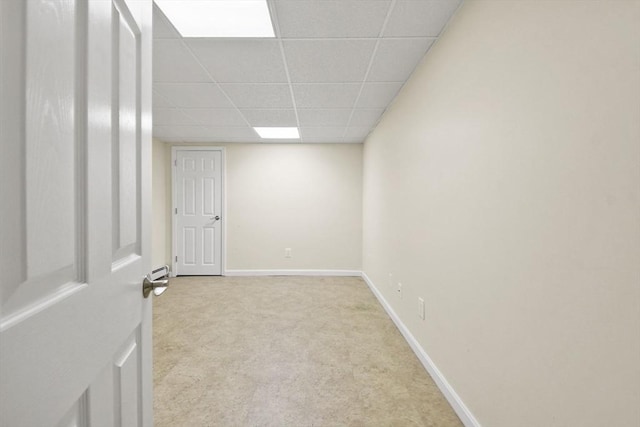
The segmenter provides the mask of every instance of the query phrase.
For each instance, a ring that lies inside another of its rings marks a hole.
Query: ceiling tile
[[[222,84],[221,87],[238,108],[251,109],[289,109],[293,108],[293,104],[289,87],[287,84]]]
[[[153,80],[156,82],[210,82],[211,80],[206,72],[195,59],[180,40],[172,39],[154,40],[153,53]]]
[[[298,125],[296,118],[295,111],[292,109],[244,109],[240,111],[244,116],[251,126],[264,127],[297,127]]]
[[[381,40],[368,76],[367,81],[388,82],[399,82],[406,81],[425,54],[433,42],[433,39],[427,38],[408,38],[404,39],[383,39]]]
[[[300,131],[301,137],[305,140],[315,138],[328,138],[341,139],[345,130],[345,127],[301,127]]]
[[[281,38],[305,38],[336,37],[340,38],[353,37],[378,37],[387,13],[390,4],[390,0],[369,1],[355,0],[332,0],[322,1],[280,0],[275,2]]]
[[[155,83],[154,88],[160,95],[165,97],[170,103],[177,107],[192,108],[233,108],[233,106],[224,95],[215,83]]]
[[[426,36],[433,37],[438,36],[459,5],[462,0],[397,0],[384,32],[384,37],[403,37]]]
[[[257,137],[257,135],[254,130],[247,126],[242,127],[209,127],[208,130],[207,136],[214,138],[230,138],[249,139],[253,139]]]
[[[355,108],[386,108],[396,95],[404,83],[365,83]]]
[[[186,41],[203,65],[217,82],[247,82],[258,83],[287,82],[283,60],[278,39],[251,39],[191,39]]]
[[[354,104],[361,87],[361,83],[347,83],[345,84],[293,84],[293,90],[297,108],[352,108]]]
[[[306,138],[302,141],[303,143],[318,144],[339,144],[343,143],[343,138],[339,137],[331,138],[329,137],[325,138],[320,137],[316,138]]]
[[[154,39],[171,38],[181,38],[180,34],[178,33],[159,8],[154,4],[153,7],[153,35]]]
[[[239,138],[226,137],[228,138],[216,138],[212,137],[200,138],[201,137],[195,138],[161,138],[162,141],[178,145],[193,144],[229,143],[252,143],[261,142],[255,139]]]
[[[377,124],[380,117],[385,110],[383,109],[355,109],[348,126],[365,127],[372,127]]]
[[[345,126],[348,124],[351,113],[351,109],[298,109],[298,116],[301,127],[310,127],[325,126],[332,127]]]
[[[184,109],[183,112],[197,122],[197,124],[210,127],[221,126],[227,126],[231,127],[240,126],[247,126],[246,122],[237,109]]]
[[[349,144],[359,144],[364,143],[365,138],[359,137],[345,137],[342,142],[342,143]]]
[[[375,45],[375,40],[367,40],[345,39],[340,40],[327,39],[323,40],[283,40],[291,81],[295,83],[324,82],[358,82],[363,80]]]
[[[351,127],[351,126],[346,129],[345,135],[344,133],[345,140],[351,140],[364,139],[368,135],[371,130],[369,127]]]
[[[152,99],[153,108],[172,108],[175,106],[169,102],[164,96],[158,93],[155,89],[155,83],[153,92]]]
[[[153,131],[153,136],[160,139],[165,138],[181,138],[183,139],[188,138],[207,137],[209,130],[202,126],[154,126]]]
[[[259,142],[263,144],[300,144],[302,141],[299,139],[261,139]]]
[[[177,109],[165,108],[153,108],[153,122],[154,126],[161,126],[184,125],[196,125],[201,124],[196,122],[193,118],[187,115],[181,110]]]

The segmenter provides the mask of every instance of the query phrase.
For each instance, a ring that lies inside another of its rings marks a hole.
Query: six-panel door
[[[175,162],[176,204],[174,210],[176,230],[174,235],[176,239],[175,248],[177,259],[173,259],[176,266],[175,272],[179,275],[220,275],[222,271],[221,267],[222,231],[222,155],[220,150],[176,150]]]
[[[0,0],[2,75],[2,111],[1,202],[0,363],[0,425],[13,427],[54,426],[152,426],[151,366],[151,304],[141,296],[142,276],[150,270],[149,260],[151,88],[151,0]]]

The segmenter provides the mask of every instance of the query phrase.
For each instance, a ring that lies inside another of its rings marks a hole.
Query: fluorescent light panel
[[[299,139],[299,132],[297,127],[254,127],[254,130],[258,133],[261,138],[266,139]]]
[[[183,37],[275,37],[268,7],[266,0],[154,0],[157,5],[171,22]]]

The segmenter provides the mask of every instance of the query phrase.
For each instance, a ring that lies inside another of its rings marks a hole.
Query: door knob
[[[168,278],[170,270],[169,266],[167,264],[163,267],[155,270],[150,273],[144,278],[143,283],[143,295],[146,299],[152,291],[155,296],[159,296],[169,287],[169,282]],[[164,274],[156,279],[152,279],[152,276],[158,273],[163,271],[164,269]]]
[[[210,220],[215,221],[216,221],[220,220],[220,216],[218,215],[214,216],[216,217],[211,217]]]

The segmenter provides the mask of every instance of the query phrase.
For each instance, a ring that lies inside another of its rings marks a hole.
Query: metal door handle
[[[218,215],[214,216],[216,217],[211,217],[210,220],[215,221],[216,221],[220,220],[220,216]]]
[[[155,296],[159,296],[168,288],[169,284],[168,275],[169,277],[170,270],[169,266],[165,264],[165,266],[155,270],[150,273],[144,278],[143,283],[143,295],[146,299],[152,291]],[[156,279],[152,279],[152,275],[156,274],[163,271],[164,269],[164,274]]]

